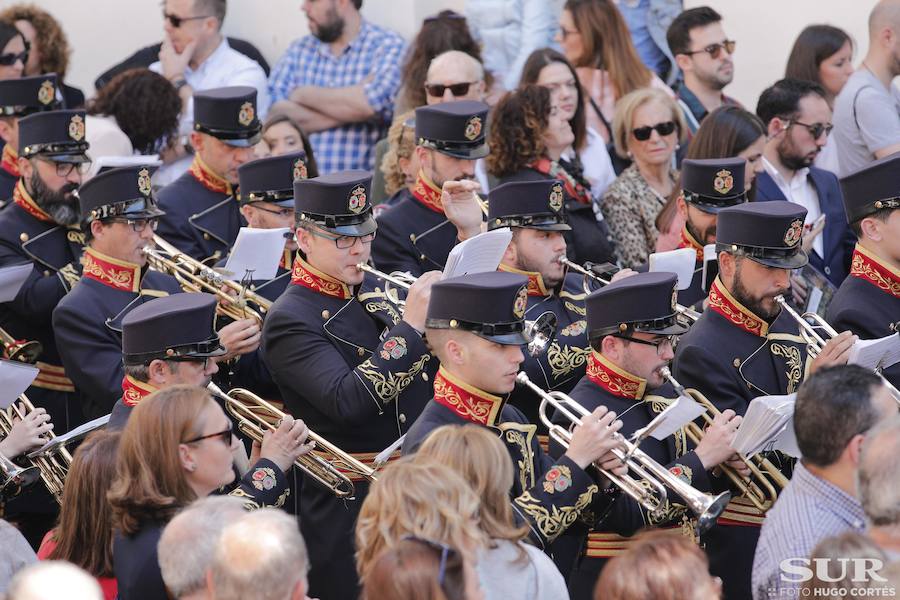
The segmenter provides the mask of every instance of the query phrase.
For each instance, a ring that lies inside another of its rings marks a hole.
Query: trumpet
[[[0,498],[15,496],[23,489],[33,484],[40,476],[40,472],[38,468],[33,466],[29,467],[23,467],[16,464],[6,456],[0,453],[0,492]]]
[[[371,482],[376,481],[376,469],[366,465],[310,430],[308,440],[315,442],[315,447],[330,458],[325,458],[312,452],[296,459],[294,465],[340,498],[354,499],[355,486],[348,474],[356,474]],[[286,414],[247,389],[235,388],[226,393],[212,382],[206,387],[209,391],[223,400],[227,411],[237,422],[239,430],[253,440],[261,443],[265,432],[276,430]]]
[[[774,503],[778,496],[779,490],[784,488],[789,481],[771,461],[759,455],[749,459],[742,455],[737,454],[750,470],[750,478],[746,479],[733,468],[725,465],[718,466],[737,489],[761,512],[767,511]],[[708,425],[721,413],[706,396],[694,389],[686,390],[673,376],[668,367],[663,367],[659,372],[672,385],[678,395],[692,398],[707,411],[701,416]],[[704,431],[695,423],[691,422],[685,426],[687,436],[696,446],[703,439]]]
[[[32,364],[36,363],[43,350],[41,343],[35,340],[30,341],[24,340],[17,340],[3,328],[0,328],[0,343],[2,343],[4,354],[9,360]]]
[[[405,300],[399,298],[399,294],[391,286],[407,291],[418,278],[407,272],[399,272],[385,273],[365,263],[358,263],[356,266],[359,271],[368,273],[385,282],[385,293],[390,301],[401,309],[405,307]]]
[[[226,279],[214,269],[183,253],[157,235],[153,235],[154,244],[143,247],[143,252],[151,268],[174,276],[185,292],[205,292],[216,296],[219,302],[217,312],[233,320],[252,318],[262,327],[263,315],[271,308],[271,301],[249,290],[239,283]],[[258,306],[259,312],[248,306],[249,301]]]
[[[697,517],[696,534],[701,534],[711,527],[730,501],[730,492],[723,492],[716,496],[699,491],[682,480],[641,450],[636,443],[626,439],[618,433],[613,433],[614,438],[620,445],[611,451],[628,469],[630,474],[620,476],[595,464],[596,468],[615,485],[650,512],[652,516],[660,517],[666,510],[668,494],[667,488],[675,492]],[[574,426],[581,425],[584,418],[590,417],[591,412],[564,393],[556,391],[547,392],[531,382],[525,373],[521,372],[517,375],[517,382],[527,387],[540,397],[539,416],[543,424],[548,427],[550,437],[567,449],[573,436],[572,431],[552,422],[547,412],[550,407],[554,408]]]
[[[611,279],[607,279],[603,277],[594,270],[595,265],[592,263],[587,263],[583,266],[571,261],[565,256],[561,256],[557,261],[566,267],[570,270],[578,273],[583,276],[583,281],[582,286],[585,293],[589,294],[595,291],[594,284],[599,287],[603,287],[611,283]],[[696,322],[700,317],[700,313],[695,310],[677,303],[674,310],[680,315],[688,320],[692,324]]]
[[[807,312],[800,314],[792,308],[783,296],[779,295],[774,299],[798,324],[800,334],[807,346],[807,353],[814,359],[819,355],[828,341],[839,334],[828,322],[815,312]],[[881,366],[877,366],[874,371],[894,399],[900,404],[900,390],[884,377]],[[897,329],[897,324],[892,324],[888,326],[893,330]]]

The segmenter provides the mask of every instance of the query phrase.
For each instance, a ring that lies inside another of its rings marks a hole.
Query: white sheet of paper
[[[671,272],[676,274],[678,278],[678,290],[684,290],[690,287],[694,275],[696,259],[696,254],[694,250],[690,248],[683,248],[669,251],[652,253],[649,257],[649,272]]]
[[[457,245],[451,250],[442,275],[442,279],[475,273],[496,271],[511,240],[513,234],[509,228],[500,228],[489,232],[481,233]]]
[[[24,264],[0,268],[0,302],[7,302],[11,301],[16,297],[22,286],[34,268],[34,264],[29,262]]]
[[[818,311],[819,306],[823,297],[823,293],[822,290],[816,287],[812,286],[809,290],[809,297],[807,302],[806,311],[814,313]]]
[[[29,458],[47,454],[49,450],[51,452],[58,448],[78,440],[95,430],[105,426],[110,419],[111,413],[100,417],[96,418],[62,435],[56,436],[40,448],[29,453]]]
[[[750,457],[765,449],[769,449],[776,446],[778,438],[782,435],[786,427],[793,427],[792,422],[796,393],[788,395],[764,396],[755,398],[751,401],[736,434],[732,445],[736,451]]]
[[[691,398],[684,396],[680,396],[677,400],[668,406],[665,410],[652,420],[648,427],[652,426],[659,420],[659,423],[650,435],[657,440],[663,440],[688,423],[694,420],[704,413],[705,409],[698,403]]]
[[[885,337],[873,340],[858,340],[851,349],[848,363],[859,365],[871,370],[887,368],[900,361],[900,332]]]
[[[38,368],[32,365],[21,363],[16,361],[0,360],[0,395],[0,409],[6,409],[16,401],[19,397],[31,384],[37,376],[39,372]]]
[[[790,419],[780,434],[775,439],[773,449],[778,450],[788,455],[798,459],[802,457],[797,441],[796,434],[793,424],[793,414]]]
[[[275,277],[283,253],[285,242],[284,234],[290,232],[290,228],[266,229],[261,229],[242,227],[223,270],[227,272],[226,278],[235,281],[241,281],[252,270],[251,279],[256,280],[268,280]]]

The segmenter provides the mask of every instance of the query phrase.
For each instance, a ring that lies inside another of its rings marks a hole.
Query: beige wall
[[[710,0],[709,4],[724,15],[727,34],[739,42],[735,57],[737,78],[727,91],[752,109],[760,91],[783,74],[786,58],[795,37],[804,26],[813,22],[837,25],[848,31],[857,42],[857,65],[866,49],[866,17],[876,0]],[[62,20],[74,49],[69,80],[91,94],[94,78],[105,69],[138,48],[159,40],[163,29],[158,0],[33,0]],[[302,0],[229,0],[229,13],[225,25],[226,33],[247,39],[256,44],[270,62],[274,62],[292,40],[308,32],[301,8]],[[443,8],[462,9],[465,0],[364,0],[363,14],[374,22],[395,29],[409,39],[414,34],[423,18]],[[687,6],[702,5],[702,1],[687,0]]]

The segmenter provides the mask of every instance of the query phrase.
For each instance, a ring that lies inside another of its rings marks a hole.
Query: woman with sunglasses
[[[0,57],[0,79],[22,78],[29,53],[27,44],[23,35],[14,25],[0,21]]]
[[[116,475],[108,495],[112,510],[112,523],[115,531],[113,545],[113,562],[120,600],[166,600],[167,596],[158,563],[156,547],[165,524],[181,509],[197,498],[207,496],[235,482],[234,453],[241,445],[232,432],[232,422],[204,388],[178,385],[151,394],[135,407],[122,433]],[[287,496],[286,473],[298,456],[308,453],[312,445],[305,443],[308,432],[302,421],[286,416],[277,430],[264,438],[262,445],[254,444],[251,460],[252,467],[239,481],[230,494],[242,499],[247,510],[266,506],[282,506]]]
[[[681,142],[685,139],[686,125],[681,111],[670,96],[657,89],[645,88],[633,92],[623,97],[617,105],[613,129],[613,136],[617,153],[632,159],[632,164],[625,169],[605,193],[601,205],[608,222],[622,266],[632,268],[646,263],[650,253],[656,251],[659,234],[655,224],[656,218],[678,186],[678,174],[674,167],[673,157]]]

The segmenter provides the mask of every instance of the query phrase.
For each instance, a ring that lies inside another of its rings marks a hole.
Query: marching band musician
[[[239,182],[237,168],[253,158],[253,147],[261,138],[262,127],[257,114],[257,91],[253,87],[235,86],[195,92],[193,97],[194,130],[191,134],[191,142],[195,155],[189,170],[159,192],[159,206],[167,214],[160,222],[159,233],[161,237],[194,259],[214,263],[225,256],[234,242],[243,223],[235,189]]]
[[[506,403],[509,393],[513,390],[523,355],[521,347],[531,341],[525,331],[525,314],[527,302],[527,278],[513,273],[487,272],[452,278],[436,283],[432,289],[426,324],[429,343],[442,364],[433,382],[433,397],[406,436],[403,446],[404,455],[413,453],[432,431],[444,425],[472,423],[486,427],[497,434],[509,451],[515,470],[515,484],[510,492],[515,513],[530,525],[533,538],[546,552],[557,538],[580,518],[589,521],[602,515],[616,492],[600,493],[600,488],[586,469],[593,463],[603,461],[604,466],[617,469],[620,464],[609,452],[615,444],[612,434],[622,426],[614,412],[599,407],[575,430],[570,444],[564,455],[555,461],[541,449],[536,434],[537,428],[517,409]]]
[[[289,413],[306,421],[310,428],[366,464],[406,432],[422,410],[437,365],[423,337],[429,289],[439,273],[425,273],[409,289],[402,312],[382,289],[380,280],[357,269],[357,264],[367,262],[377,229],[369,199],[371,177],[365,172],[349,171],[293,182],[297,226],[295,232],[300,252],[293,265],[291,284],[270,309],[264,323],[263,352]],[[365,481],[356,481],[356,500],[340,499],[316,484],[303,484],[300,507],[303,536],[317,551],[311,555],[310,596],[353,599],[359,593],[354,564],[353,535],[356,517],[367,490]]]
[[[378,217],[380,232],[372,245],[372,258],[378,269],[387,272],[408,272],[415,276],[432,269],[442,270],[450,252],[459,239],[465,239],[480,232],[480,221],[466,231],[459,231],[441,197],[452,190],[476,191],[481,188],[474,180],[476,160],[489,154],[484,132],[489,106],[479,101],[457,101],[416,108],[416,157],[421,167],[412,193],[405,187],[387,202],[392,207]]]
[[[900,166],[900,157],[892,156],[875,162],[841,180],[844,204],[849,222],[858,239],[852,258],[850,273],[832,299],[827,311],[828,320],[837,331],[849,330],[863,339],[872,339],[887,336],[894,332],[889,325],[900,320],[900,188],[896,181],[897,170]],[[900,363],[884,370],[884,377],[894,386],[900,388]]]
[[[742,416],[754,396],[795,393],[806,373],[827,365],[847,363],[850,348],[856,339],[848,331],[831,340],[815,360],[810,360],[804,340],[798,334],[798,324],[775,302],[775,297],[790,292],[789,271],[806,265],[808,257],[800,245],[806,208],[790,203],[778,203],[749,203],[723,209],[718,213],[717,238],[719,274],[710,290],[707,310],[683,337],[675,355],[674,376],[684,387],[696,389],[707,397],[719,411],[731,410]],[[750,598],[750,576],[754,552],[764,514],[742,497],[732,499],[716,526],[707,533],[705,540],[713,574],[722,578],[726,598]]]
[[[688,328],[678,320],[675,309],[677,277],[672,273],[654,272],[639,274],[610,284],[591,294],[586,300],[587,332],[591,345],[586,375],[569,394],[579,404],[589,410],[602,406],[617,413],[623,424],[621,433],[627,437],[648,424],[678,396],[659,371],[672,360],[677,339]],[[590,599],[599,574],[607,560],[624,552],[633,540],[631,536],[644,527],[681,527],[684,534],[692,535],[691,511],[678,499],[668,499],[661,515],[654,515],[629,496],[622,494],[616,501],[607,517],[590,532],[569,581],[570,592],[575,599]],[[714,488],[724,489],[724,483],[716,481],[707,472],[735,456],[730,444],[741,419],[731,410],[727,410],[714,420],[700,443],[691,450],[683,428],[661,441],[651,437],[641,441],[640,448],[652,458],[698,490],[706,492]],[[730,461],[729,465],[746,473],[746,467],[739,461]]]
[[[18,119],[36,112],[52,110],[59,106],[56,98],[57,88],[57,78],[54,73],[0,81],[0,138],[5,143],[0,160],[0,201],[5,202],[12,198],[14,188],[21,175],[18,166]]]
[[[59,303],[53,313],[53,328],[63,365],[82,397],[82,411],[87,420],[108,414],[121,394],[121,382],[124,375],[121,357],[120,324],[122,316],[148,299],[180,292],[181,288],[173,276],[148,270],[143,247],[151,243],[154,231],[163,212],[157,206],[151,188],[152,167],[135,166],[113,169],[96,175],[79,189],[82,230],[86,240],[82,278]]]

